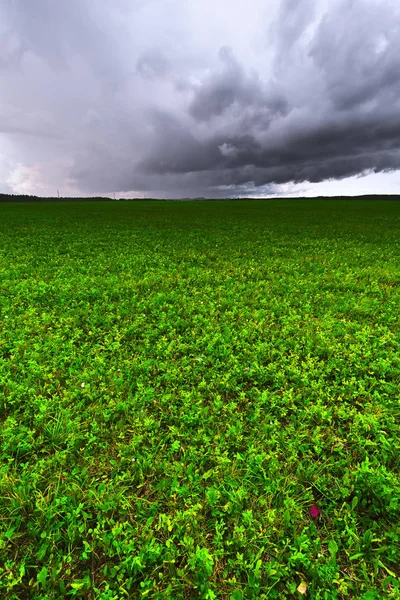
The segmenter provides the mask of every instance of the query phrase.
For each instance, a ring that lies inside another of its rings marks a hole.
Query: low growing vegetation
[[[7,600],[77,598],[116,600],[131,598],[211,599],[308,598],[319,600],[400,598],[400,330],[400,203],[387,201],[293,200],[285,201],[2,204],[0,216],[0,598]]]

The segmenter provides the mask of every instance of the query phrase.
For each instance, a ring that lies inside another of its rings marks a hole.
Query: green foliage
[[[128,598],[274,599],[306,597],[317,600],[399,598],[400,514],[400,333],[397,320],[400,313],[400,205],[394,201],[300,201],[178,203],[2,204],[0,212],[0,597],[6,600],[77,598],[116,600]],[[312,519],[308,509],[316,503],[320,515]]]

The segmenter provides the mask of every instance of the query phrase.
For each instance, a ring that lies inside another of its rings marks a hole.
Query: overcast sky
[[[55,195],[58,188],[62,195],[118,194],[122,196],[205,197],[260,195],[400,193],[400,2],[394,0],[0,0],[0,192]]]

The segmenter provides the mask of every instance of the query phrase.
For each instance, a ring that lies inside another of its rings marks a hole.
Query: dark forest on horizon
[[[0,203],[34,202],[41,203],[74,202],[134,202],[153,201],[160,202],[183,201],[215,201],[262,200],[266,201],[275,200],[353,200],[381,200],[400,201],[400,195],[380,195],[376,194],[355,196],[327,196],[305,197],[293,197],[277,196],[265,198],[261,197],[246,197],[224,198],[184,198],[154,198],[150,197],[146,198],[120,198],[116,199],[102,196],[90,197],[43,197],[31,195],[0,194]]]

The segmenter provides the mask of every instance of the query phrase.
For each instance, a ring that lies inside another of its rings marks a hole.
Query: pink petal
[[[313,518],[315,518],[319,516],[320,512],[317,506],[316,505],[312,505],[309,509],[310,516]]]

